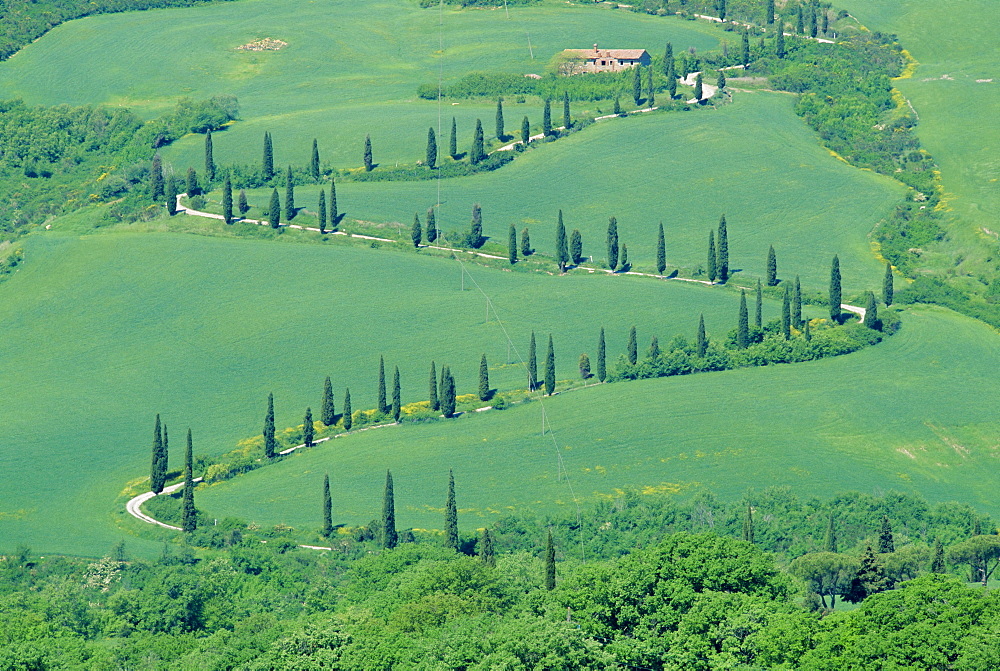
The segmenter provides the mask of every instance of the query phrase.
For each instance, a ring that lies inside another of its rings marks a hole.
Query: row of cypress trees
[[[151,466],[151,491],[157,495],[163,492],[168,473],[169,442],[167,426],[161,423],[161,416],[157,413],[155,418]],[[186,532],[191,532],[197,529],[197,513],[194,502],[193,451],[192,433],[190,427],[187,432],[183,474],[182,507],[182,529]]]

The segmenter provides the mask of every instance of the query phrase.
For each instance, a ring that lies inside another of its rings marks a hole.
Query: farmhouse
[[[560,56],[565,67],[560,67],[561,72],[568,75],[584,73],[618,71],[639,65],[648,66],[651,60],[648,52],[644,49],[600,49],[595,43],[592,49],[568,49],[563,51]]]

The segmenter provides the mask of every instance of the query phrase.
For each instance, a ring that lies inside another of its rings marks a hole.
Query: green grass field
[[[768,485],[789,485],[799,494],[823,496],[848,489],[917,491],[933,500],[960,499],[995,514],[999,424],[994,407],[1000,384],[992,372],[1000,362],[998,335],[983,324],[935,308],[907,311],[902,331],[879,346],[849,356],[810,363],[609,385],[554,397],[543,404],[555,436],[541,436],[541,406],[537,403],[447,423],[376,430],[336,440],[284,462],[199,491],[199,505],[215,516],[234,515],[263,524],[284,523],[307,529],[318,527],[323,473],[331,474],[337,522],[360,525],[378,516],[385,468],[393,469],[399,526],[439,529],[448,468],[455,470],[463,527],[470,530],[517,506],[544,512],[573,510],[572,490],[584,502],[613,494],[617,488],[691,492],[703,487],[728,498]],[[558,478],[557,444],[572,487]]]

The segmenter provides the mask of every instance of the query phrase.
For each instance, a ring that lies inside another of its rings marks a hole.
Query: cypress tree
[[[803,320],[802,315],[802,302],[800,281],[798,276],[796,276],[793,291],[792,302],[791,323],[796,329],[801,329]]]
[[[442,369],[442,375],[443,379],[442,384],[441,405],[442,413],[446,417],[452,417],[455,413],[457,396],[455,380],[447,366]]]
[[[273,188],[269,205],[268,217],[271,228],[276,229],[280,227],[281,214],[280,201],[277,190]]]
[[[275,422],[273,398],[273,393],[269,393],[268,399],[267,410],[265,418],[263,431],[264,445],[264,456],[269,459],[276,456],[277,448],[277,443],[275,437]]]
[[[163,427],[163,435],[160,466],[159,465],[160,471],[163,475],[163,480],[165,481],[168,471],[169,449],[168,427],[164,422]]]
[[[174,216],[177,212],[177,186],[176,181],[173,176],[166,179],[165,196],[165,202],[167,211],[170,216]]]
[[[394,366],[393,388],[391,409],[393,418],[396,423],[400,422],[401,412],[401,393],[400,376],[398,366]]]
[[[185,455],[183,499],[182,508],[182,528],[184,532],[194,532],[197,528],[197,513],[194,501],[194,487],[195,485],[192,471],[193,467],[193,449],[191,428],[189,428],[187,434],[187,439]]]
[[[325,474],[324,478],[323,493],[323,527],[322,532],[323,536],[328,538],[333,534],[332,513],[332,500],[329,479],[329,475]]]
[[[314,444],[314,439],[315,435],[314,430],[314,425],[310,406],[306,408],[303,423],[303,443],[305,447],[312,447]]]
[[[655,89],[653,81],[653,71],[652,67],[645,68],[646,72],[647,105],[647,107],[652,107],[655,103]]]
[[[768,25],[773,24],[775,19],[775,0],[766,0],[765,7],[765,20]]]
[[[672,43],[667,41],[664,58],[664,73],[667,83],[667,90],[671,99],[676,98],[677,85],[676,66],[673,51]]]
[[[795,31],[797,35],[802,35],[805,31],[804,7],[800,4],[797,8],[797,12],[796,21]]]
[[[887,307],[892,305],[894,297],[894,279],[891,265],[887,260],[885,268],[885,275],[883,281],[883,287],[882,294],[883,302]]]
[[[750,344],[748,311],[745,290],[741,289],[741,294],[739,310],[739,314],[737,332],[737,345],[740,349],[744,349]]]
[[[810,320],[804,320],[804,337],[807,342],[811,341],[811,333]]]
[[[529,234],[529,230],[526,226],[521,233],[521,256],[526,258],[533,253],[531,246]]]
[[[196,171],[192,167],[188,167],[186,175],[186,193],[189,198],[201,194],[201,189],[197,177]]]
[[[233,224],[233,201],[232,186],[230,177],[227,172],[223,187],[222,200],[223,217],[226,224]]]
[[[479,370],[479,376],[478,393],[480,401],[487,401],[490,397],[490,386],[487,359],[485,353],[483,353],[481,359]]]
[[[378,374],[377,397],[377,408],[380,413],[386,414],[390,409],[387,403],[386,386],[384,366],[384,358],[380,355],[379,369]]]
[[[570,260],[574,265],[578,265],[583,261],[582,236],[578,229],[574,229],[570,236]]]
[[[525,145],[529,144],[531,135],[530,132],[530,125],[528,117],[524,116],[522,120],[521,127],[521,139],[523,144]]]
[[[331,179],[330,191],[329,214],[330,231],[336,231],[338,227],[339,212],[338,205],[335,181]]]
[[[370,135],[366,134],[363,155],[363,162],[365,171],[371,171],[374,166],[373,162],[372,147]]]
[[[204,155],[205,161],[205,173],[207,182],[211,183],[215,180],[216,172],[216,166],[214,162],[213,151],[213,142],[211,130],[208,130],[205,137]]]
[[[458,154],[457,143],[457,123],[454,116],[452,120],[449,148],[449,154],[452,159],[457,159]]]
[[[717,270],[720,282],[724,284],[728,281],[729,275],[729,260],[728,239],[727,224],[725,214],[722,214],[718,227],[717,266]]]
[[[829,310],[830,318],[835,321],[839,320],[841,313],[842,294],[841,291],[841,278],[839,257],[835,254],[831,266],[829,294]]]
[[[353,420],[350,391],[348,387],[345,392],[343,411],[343,425],[345,431],[350,431],[353,424]]]
[[[450,469],[447,495],[445,509],[445,546],[458,552],[460,545],[458,526],[458,518],[453,471]]]
[[[163,489],[166,473],[162,468],[163,460],[162,456],[163,450],[163,446],[160,417],[158,413],[155,419],[151,463],[151,485],[150,490],[155,494],[159,494]]]
[[[425,162],[428,168],[432,170],[436,168],[438,153],[435,130],[430,126],[428,133]]]
[[[781,326],[781,332],[785,340],[790,339],[791,319],[791,305],[789,285],[785,282],[782,307]]]
[[[318,181],[320,177],[320,159],[318,147],[318,141],[314,138],[312,142],[312,147],[310,163],[310,174],[314,181]]]
[[[423,235],[421,224],[418,213],[414,213],[414,219],[411,230],[411,239],[415,248],[419,248]]]
[[[579,368],[581,376],[581,379],[586,380],[592,376],[591,370],[591,366],[589,357],[586,353],[582,353],[579,360]]]
[[[508,238],[508,259],[510,264],[513,265],[517,262],[518,258],[517,245],[517,235],[515,226],[512,223],[509,227]]]
[[[641,66],[633,66],[633,71],[632,94],[635,105],[638,106],[642,100],[642,77]]]
[[[775,56],[780,59],[783,59],[786,54],[785,40],[783,32],[783,26],[784,20],[778,16],[775,27]]]
[[[501,96],[497,101],[496,117],[495,124],[496,136],[498,140],[502,141],[506,138],[504,125],[503,106],[502,108],[503,99]]]
[[[716,85],[718,90],[723,90],[726,85],[726,79],[725,74],[723,69],[719,69],[718,72]]]
[[[715,242],[714,231],[710,231],[708,248],[707,263],[708,275],[710,283],[715,283],[718,277],[718,269],[717,265],[718,261]]]
[[[935,540],[933,558],[930,569],[931,573],[940,574],[944,574],[946,571],[945,560],[943,546],[940,538]]]
[[[625,116],[620,103],[620,100],[617,96],[614,101],[613,113],[618,116]]]
[[[818,32],[818,28],[816,11],[816,7],[811,5],[809,9],[808,27],[809,31],[809,35],[814,38],[817,37]]]
[[[552,135],[551,112],[551,99],[546,98],[544,103],[543,112],[543,135],[547,137]]]
[[[597,376],[599,381],[603,383],[606,378],[606,345],[604,328],[601,327],[599,335],[597,354]]]
[[[569,255],[566,232],[563,221],[562,209],[558,210],[558,217],[556,235],[556,259],[560,272],[565,272],[567,264],[569,263]]]
[[[752,507],[748,502],[743,524],[743,540],[750,543],[755,543],[755,534],[752,513]]]
[[[387,470],[383,501],[382,520],[382,544],[383,548],[390,549],[394,548],[398,542],[398,536],[395,524],[395,516],[393,482],[391,472]]]
[[[707,352],[708,340],[706,334],[703,314],[700,314],[697,336],[697,343],[696,347],[698,358],[704,358]]]
[[[434,243],[438,236],[436,225],[436,217],[434,208],[433,206],[428,209],[426,217],[426,238],[429,243]]]
[[[756,286],[755,311],[755,329],[759,332],[762,328],[762,288],[760,280],[758,278]]]
[[[776,255],[773,246],[769,246],[766,265],[766,284],[769,286],[774,286],[778,285]]]
[[[666,268],[665,243],[664,231],[662,221],[659,223],[658,235],[656,253],[657,273],[662,276],[665,272]]]
[[[617,226],[617,221],[615,217],[610,217],[607,234],[607,253],[608,265],[612,272],[615,271],[618,265],[618,254],[619,248]]]
[[[471,152],[470,153],[470,163],[477,165],[485,158],[484,139],[482,124],[480,119],[476,119],[476,125]]]
[[[866,295],[866,309],[863,321],[864,326],[874,330],[878,330],[880,325],[879,324],[876,301],[873,293],[869,291]]]
[[[477,248],[481,247],[484,243],[485,239],[482,234],[482,211],[479,203],[475,203],[473,206],[471,219],[470,232],[468,236],[468,243],[470,247]]]
[[[636,327],[632,326],[630,329],[627,345],[627,357],[629,364],[636,365],[637,361],[637,334]]]
[[[479,555],[481,561],[488,566],[495,566],[495,550],[492,535],[487,527],[482,530],[482,535],[480,545],[481,547]]]
[[[746,28],[742,31],[741,52],[741,62],[744,66],[744,68],[748,67],[751,59],[749,54],[751,54],[748,30]]]
[[[694,88],[694,96],[697,102],[701,102],[703,99],[703,81],[702,74],[699,72],[696,77],[696,80]]]
[[[883,516],[881,523],[881,526],[879,538],[879,546],[878,551],[882,554],[890,553],[894,552],[894,539],[890,521],[887,516]]]
[[[440,409],[440,404],[438,396],[438,388],[435,362],[433,360],[430,367],[429,382],[429,403],[430,409],[436,411]]]
[[[248,204],[246,195],[245,190],[241,189],[239,194],[238,203],[238,210],[241,216],[245,215],[250,209]]]
[[[572,121],[570,111],[570,103],[568,91],[564,91],[563,104],[563,125],[568,131],[572,126]]]
[[[545,586],[547,590],[555,590],[556,582],[555,552],[551,530],[549,528],[547,537],[545,553]]]
[[[829,30],[829,15],[827,10],[823,8],[822,13],[822,31],[824,35],[828,34]]]
[[[647,354],[647,358],[650,360],[654,360],[660,356],[661,352],[658,343],[658,338],[654,335],[651,339],[650,345]]]
[[[331,378],[326,376],[324,384],[321,406],[321,421],[326,426],[333,426],[336,422],[336,417],[334,399]]]
[[[628,254],[627,245],[622,244],[621,249],[621,261],[620,272],[626,272],[630,269],[630,265],[628,259]]]
[[[535,334],[532,330],[529,344],[527,366],[528,364],[529,391],[534,391],[537,387],[538,383],[537,368],[536,343]]]
[[[272,139],[268,131],[264,135],[263,150],[262,169],[265,180],[270,180],[274,175],[273,152]]]
[[[838,552],[837,536],[836,533],[834,516],[831,514],[829,518],[828,526],[825,539],[824,551],[834,553]]]
[[[546,393],[551,396],[554,393],[556,384],[555,361],[553,342],[552,334],[549,335],[548,346],[545,363],[545,379]]]
[[[284,208],[285,218],[290,221],[296,216],[296,210],[294,198],[294,181],[291,166],[288,166],[286,176],[285,206]]]
[[[321,188],[319,193],[317,210],[318,212],[318,224],[321,234],[325,234],[328,218],[327,207],[325,195],[325,190]]]

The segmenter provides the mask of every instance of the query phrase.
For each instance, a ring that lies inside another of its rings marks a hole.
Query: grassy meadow
[[[399,527],[440,528],[448,468],[455,470],[462,527],[470,531],[519,506],[541,513],[573,510],[573,493],[583,502],[614,495],[619,488],[634,488],[648,492],[693,492],[705,488],[728,498],[768,485],[788,485],[801,496],[825,496],[848,489],[917,491],[932,500],[960,499],[995,514],[999,424],[994,407],[1000,386],[992,372],[1000,362],[998,334],[980,323],[940,309],[908,310],[900,332],[880,345],[848,356],[808,363],[607,385],[545,399],[543,408],[554,433],[541,435],[542,407],[538,402],[450,422],[374,430],[338,439],[280,463],[198,491],[199,505],[215,516],[233,515],[265,525],[281,523],[307,529],[318,527],[323,473],[330,473],[336,523],[363,524],[379,515],[385,468],[393,469]],[[559,457],[569,478],[560,478]]]

